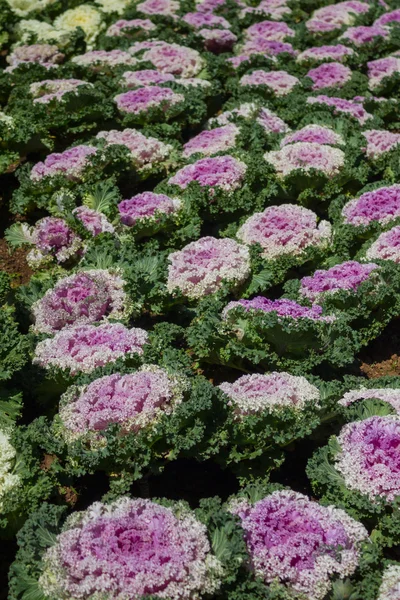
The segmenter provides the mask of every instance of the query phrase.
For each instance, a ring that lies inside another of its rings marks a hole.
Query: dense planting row
[[[219,600],[400,600],[400,377],[366,380],[357,368],[360,352],[400,316],[400,9],[395,1],[351,0],[333,4],[312,0],[262,0],[258,5],[240,0],[100,0],[84,4],[54,0],[3,0],[1,4],[0,159],[5,236],[10,251],[24,247],[30,281],[18,286],[13,273],[0,272],[0,540],[11,550],[16,535],[19,547],[10,571],[8,600]],[[155,499],[148,481],[185,460],[213,466],[234,479],[234,489],[215,497],[212,480],[205,493],[194,491],[191,505],[161,490]],[[283,476],[283,470],[305,446],[309,455],[302,485]]]

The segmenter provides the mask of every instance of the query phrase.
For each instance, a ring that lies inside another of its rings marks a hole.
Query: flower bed
[[[400,85],[400,11],[395,1],[239,0],[97,0],[68,4],[46,0],[4,0],[1,13],[0,158],[2,229],[0,256],[0,597],[16,600],[393,600],[399,596],[400,390],[397,349],[400,309]]]

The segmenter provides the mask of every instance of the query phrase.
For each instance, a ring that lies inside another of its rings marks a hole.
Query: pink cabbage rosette
[[[279,322],[284,323],[285,321],[295,326],[297,320],[331,323],[336,319],[334,315],[323,316],[323,307],[315,304],[311,307],[303,306],[292,300],[288,299],[283,299],[271,300],[261,295],[250,300],[244,299],[230,302],[224,309],[222,315],[225,320],[229,321],[233,321],[235,317],[231,314],[234,310],[239,308],[243,310],[247,313],[251,313],[254,311],[260,311],[266,313],[272,313],[276,315]]]
[[[305,495],[289,490],[278,490],[251,505],[244,497],[231,501],[230,510],[239,517],[249,556],[249,568],[268,585],[278,582],[287,587],[292,595],[311,600],[323,600],[332,586],[332,580],[338,578],[343,579],[353,574],[358,566],[362,542],[368,539],[368,533],[364,526],[352,518],[343,510],[330,506],[323,506],[311,500]]]
[[[122,145],[129,149],[133,165],[140,171],[149,171],[155,167],[161,166],[160,163],[165,163],[173,150],[172,146],[163,142],[155,137],[145,135],[137,130],[128,128],[121,131],[116,130],[100,131],[95,137],[105,141],[106,146],[115,145]]]
[[[394,185],[380,187],[362,194],[357,198],[350,200],[342,209],[342,217],[345,224],[357,227],[362,226],[366,227],[372,223],[376,222],[383,226],[400,217],[400,185],[394,183]]]
[[[260,37],[272,41],[277,41],[284,42],[287,38],[295,37],[295,31],[284,22],[265,20],[253,24],[245,30],[245,36],[249,39]]]
[[[377,600],[400,600],[400,565],[396,564],[390,564],[384,571],[382,577],[382,581],[380,586],[378,595]]]
[[[247,219],[237,232],[237,236],[240,241],[248,245],[259,243],[262,249],[262,256],[269,260],[288,255],[299,256],[308,248],[327,248],[331,241],[332,231],[330,223],[326,221],[317,222],[317,215],[311,210],[293,204],[281,204],[283,205],[267,207],[262,213],[256,213]]]
[[[123,288],[125,283],[121,276],[107,270],[92,270],[79,272],[62,279],[39,300],[33,304],[32,309],[35,331],[42,333],[54,333],[68,326],[98,322],[108,317],[115,318],[123,317],[126,307],[127,298]]]
[[[144,365],[138,371],[123,375],[118,373],[102,377],[85,386],[69,388],[61,397],[59,415],[64,427],[64,432],[67,442],[87,435],[92,437],[95,442],[98,438],[98,434],[104,431],[112,424],[118,424],[124,432],[137,432],[155,423],[164,415],[170,415],[182,401],[184,392],[188,387],[188,383],[183,377],[169,373],[165,370],[154,365]]]
[[[370,4],[357,0],[348,0],[338,3],[325,6],[314,11],[310,19],[306,23],[306,28],[311,32],[315,34],[321,34],[326,33],[340,29],[345,25],[352,25],[358,15],[367,13],[370,8]]]
[[[110,51],[102,50],[91,50],[81,55],[74,56],[70,61],[82,67],[87,67],[95,71],[100,71],[104,69],[110,69],[121,66],[122,67],[126,66],[127,68],[137,64],[137,60],[127,52],[119,49],[109,50]]]
[[[205,64],[199,52],[193,49],[173,43],[169,43],[159,40],[151,40],[148,42],[138,42],[132,45],[128,51],[140,61],[152,63],[155,69],[162,73],[167,73],[184,78],[189,78],[197,76],[203,68]]]
[[[311,47],[298,54],[296,60],[300,63],[309,63],[333,61],[340,62],[345,62],[347,58],[354,55],[354,50],[342,44],[338,44],[334,45],[326,45]]]
[[[171,215],[179,211],[182,205],[181,201],[177,198],[171,198],[163,194],[158,194],[151,192],[143,192],[128,199],[124,200],[118,204],[118,208],[122,223],[130,227],[144,220],[148,223],[150,221],[154,222],[162,215]]]
[[[345,154],[341,149],[319,144],[311,142],[297,142],[292,144],[284,146],[281,150],[265,152],[264,160],[274,168],[278,177],[284,178],[291,174],[293,171],[300,170],[307,173],[311,170],[315,170],[328,177],[338,175],[345,165]]]
[[[79,145],[60,153],[54,153],[47,156],[44,162],[39,162],[34,165],[29,176],[35,184],[45,178],[61,175],[72,181],[78,181],[82,179],[85,170],[89,163],[91,157],[97,153],[97,148],[89,145]]]
[[[196,153],[208,156],[221,152],[225,152],[235,147],[236,139],[240,132],[240,130],[235,124],[228,124],[220,127],[209,130],[204,130],[189,140],[183,147],[183,156],[186,158]]]
[[[291,133],[287,134],[282,140],[280,145],[282,147],[288,144],[292,144],[298,142],[302,142],[315,143],[323,145],[344,146],[345,144],[344,138],[329,127],[316,124],[311,124]]]
[[[313,82],[312,90],[319,90],[325,88],[340,88],[342,87],[351,80],[352,74],[351,69],[339,62],[327,62],[329,63],[324,63],[310,70],[305,76],[309,77]]]
[[[357,121],[360,125],[364,125],[373,115],[367,112],[364,108],[361,102],[355,99],[351,100],[348,100],[336,97],[329,97],[325,95],[319,95],[317,96],[307,98],[307,104],[324,106],[329,107],[333,110],[334,115],[342,115],[340,114],[348,115]]]
[[[183,94],[175,93],[171,89],[154,86],[146,86],[117,95],[114,99],[119,111],[126,114],[140,115],[148,112],[152,109],[158,109],[162,112],[166,112],[172,108],[178,106],[184,102],[185,98]]]
[[[70,371],[71,375],[79,373],[89,373],[98,368],[122,358],[128,359],[134,356],[143,354],[143,347],[148,341],[148,335],[145,330],[138,328],[127,329],[122,323],[104,323],[97,326],[92,324],[79,325],[65,328],[55,334],[53,338],[46,339],[38,343],[34,355],[33,363],[45,369],[57,368]]]
[[[384,83],[385,78],[388,78],[396,74],[400,74],[400,58],[396,56],[388,56],[388,57],[375,60],[367,63],[369,82],[369,89],[374,90]]]
[[[192,182],[196,182],[202,187],[208,186],[219,188],[226,192],[231,192],[240,187],[242,183],[247,170],[247,165],[243,162],[229,155],[224,155],[215,157],[201,159],[180,169],[175,175],[168,180],[168,183],[177,186],[183,190]]]
[[[358,47],[364,46],[363,45],[375,42],[379,42],[387,38],[390,34],[387,28],[375,24],[371,26],[366,26],[350,27],[343,33],[340,39],[350,42]]]
[[[29,88],[30,92],[34,98],[33,103],[36,104],[47,104],[54,100],[61,101],[64,95],[70,92],[79,93],[79,88],[85,86],[88,88],[93,88],[93,84],[79,79],[58,79],[54,80],[45,80],[32,83]]]
[[[297,411],[302,411],[309,403],[318,408],[320,393],[317,387],[307,381],[305,377],[292,375],[285,372],[274,372],[266,374],[260,374],[244,375],[233,383],[225,382],[218,386],[229,399],[227,404],[233,408],[235,416],[239,419],[247,415],[277,412],[288,408]]]
[[[65,263],[71,259],[78,258],[82,254],[83,246],[83,241],[62,218],[54,217],[45,217],[38,220],[33,228],[29,228],[23,224],[22,229],[25,238],[27,242],[36,246],[27,254],[27,262],[33,268],[37,267],[50,260],[54,259],[60,264]]]
[[[369,279],[372,273],[378,269],[378,265],[371,263],[362,263],[355,261],[347,261],[326,270],[318,270],[311,276],[301,278],[301,285],[299,291],[300,295],[306,298],[312,302],[321,302],[326,296],[343,290],[355,293],[361,284]]]
[[[82,512],[76,512],[67,519],[61,533],[57,536],[53,545],[44,553],[42,573],[39,580],[39,589],[46,595],[63,600],[76,600],[92,597],[106,597],[110,600],[122,600],[126,598],[139,598],[150,595],[155,597],[173,600],[196,600],[203,595],[212,594],[221,585],[222,569],[221,563],[212,553],[206,527],[196,519],[193,513],[183,505],[178,504],[175,508],[162,506],[149,500],[122,497],[107,505],[97,502]]]
[[[11,72],[20,65],[25,64],[38,64],[48,69],[57,67],[64,60],[65,56],[56,45],[48,44],[19,45],[7,56],[6,60],[9,65],[6,70],[6,72]]]
[[[106,35],[112,37],[129,37],[133,33],[138,30],[142,32],[149,33],[156,29],[156,25],[153,24],[150,19],[133,19],[129,20],[121,19],[110,25],[106,32]]]
[[[384,130],[367,130],[362,132],[362,134],[365,138],[368,145],[364,148],[367,158],[373,160],[377,159],[388,152],[398,147],[400,143],[400,134]]]
[[[94,237],[102,233],[114,233],[115,231],[114,227],[103,213],[83,205],[73,210],[72,213],[82,224],[88,232],[90,232]]]
[[[268,72],[263,70],[256,70],[251,73],[242,76],[239,82],[240,86],[246,86],[255,87],[264,86],[269,89],[272,93],[278,97],[286,96],[297,86],[301,84],[299,79],[282,70]]]
[[[368,248],[365,253],[365,258],[368,260],[377,260],[375,259],[391,261],[397,264],[400,264],[400,226],[396,226],[382,233],[377,238]]]
[[[398,450],[400,443],[400,417],[396,414],[386,416],[373,416],[361,421],[355,421],[344,426],[337,437],[337,441],[339,449],[334,458],[334,466],[337,472],[342,476],[345,486],[350,490],[366,496],[373,504],[381,502],[392,503],[400,494],[400,458]]]
[[[251,270],[249,251],[246,246],[239,244],[234,240],[226,238],[218,239],[211,237],[204,237],[187,245],[182,250],[169,254],[169,260],[167,288],[171,294],[176,290],[193,300],[217,292],[225,282],[234,287],[242,283],[249,277]]]

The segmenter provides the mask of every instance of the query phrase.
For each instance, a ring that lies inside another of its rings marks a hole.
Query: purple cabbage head
[[[158,194],[147,191],[136,195],[129,199],[123,201],[119,203],[118,208],[121,217],[121,221],[124,225],[133,226],[137,222],[143,219],[154,219],[158,214],[171,214],[177,211],[181,206],[180,200],[176,198],[171,198],[163,194]]]
[[[182,294],[191,298],[197,298],[214,293],[226,282],[234,286],[244,282],[250,274],[250,255],[247,247],[229,238],[219,239],[211,237],[204,237],[187,245],[182,250],[169,254],[169,262],[167,288],[171,293],[178,288]]]
[[[69,276],[62,279],[39,300],[34,303],[32,310],[34,321],[34,327],[36,331],[46,333],[54,333],[68,326],[74,326],[97,322],[109,317],[118,318],[123,315],[126,302],[126,296],[124,290],[124,281],[120,276],[105,270],[93,270],[80,272]]]
[[[368,538],[368,533],[364,526],[353,519],[343,510],[330,506],[323,506],[311,500],[305,495],[289,490],[279,490],[251,505],[248,501],[239,499],[232,502],[231,511],[239,516],[250,559],[250,569],[267,584],[278,581],[289,588],[291,594],[311,600],[323,600],[331,588],[331,579],[348,577],[356,570],[360,556],[362,542]]]
[[[228,404],[232,407],[237,418],[247,415],[267,412],[269,413],[283,409],[288,408],[298,411],[304,409],[307,404],[311,403],[317,407],[320,396],[318,388],[308,382],[305,377],[292,375],[284,372],[274,372],[266,374],[243,375],[233,383],[224,382],[219,387],[229,398]]]
[[[395,415],[387,416],[373,416],[361,421],[352,422],[344,426],[337,438],[340,449],[335,458],[334,468],[341,474],[348,489],[366,495],[373,503],[382,499],[388,502],[393,502],[396,497],[400,495],[400,457],[399,453],[400,441],[400,417]]]
[[[336,319],[333,315],[323,316],[323,308],[315,303],[311,308],[303,306],[292,300],[288,299],[283,299],[271,300],[265,297],[259,296],[250,300],[244,299],[228,303],[223,312],[223,318],[229,318],[229,312],[234,309],[241,308],[246,312],[257,311],[261,311],[267,313],[275,313],[279,320],[286,319],[293,321],[300,319],[304,319],[322,322],[331,322]]]
[[[124,431],[137,431],[155,422],[163,415],[168,415],[172,413],[176,406],[182,402],[184,389],[187,389],[187,382],[181,377],[170,374],[165,370],[153,365],[144,365],[139,371],[125,375],[115,374],[102,377],[81,388],[72,387],[62,396],[60,406],[60,417],[66,430],[65,434],[66,440],[90,433],[94,433],[102,431],[112,424],[119,424]]]
[[[345,290],[351,292],[356,292],[359,286],[370,277],[371,273],[380,267],[373,263],[360,263],[356,261],[347,261],[326,270],[318,270],[311,276],[301,278],[300,294],[308,299],[312,302],[319,300],[327,294],[333,293],[341,290]]]
[[[109,600],[118,600],[148,596],[167,598],[171,600],[196,600],[203,595],[211,594],[220,586],[222,571],[220,563],[212,553],[205,526],[197,520],[191,511],[180,506],[176,509],[162,506],[145,499],[133,499],[123,497],[107,505],[97,502],[83,512],[74,513],[66,522],[62,531],[57,537],[53,546],[46,551],[43,561],[43,571],[39,581],[39,586],[44,594],[62,600],[95,597],[105,597]]]
[[[95,369],[122,358],[129,358],[135,355],[143,355],[143,347],[148,341],[148,335],[145,330],[137,328],[127,329],[122,323],[104,323],[97,326],[92,324],[80,325],[65,328],[55,334],[54,338],[48,338],[38,343],[35,352],[33,363],[38,365],[45,369],[57,368],[70,371],[73,376],[79,372],[90,373]]]
[[[219,188],[227,192],[237,189],[241,184],[244,178],[247,168],[245,163],[229,155],[201,159],[180,169],[174,176],[169,179],[168,183],[176,185],[184,190],[191,182],[197,181],[201,187],[207,186]]]

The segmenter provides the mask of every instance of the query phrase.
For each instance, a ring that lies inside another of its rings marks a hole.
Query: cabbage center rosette
[[[329,127],[316,124],[311,124],[291,133],[287,134],[281,141],[281,147],[298,142],[302,142],[315,143],[323,145],[329,145],[336,146],[336,145],[345,146],[345,139],[339,134],[335,132]]]
[[[354,55],[354,50],[342,44],[336,44],[334,45],[326,45],[311,47],[298,54],[296,61],[302,64],[314,64],[320,62],[334,61],[337,62],[345,62],[349,57]]]
[[[239,84],[242,87],[261,87],[263,90],[264,87],[274,95],[278,97],[284,97],[291,93],[297,86],[302,85],[298,78],[291,75],[285,71],[272,71],[268,72],[263,70],[256,70],[241,77]]]
[[[340,449],[335,457],[334,466],[338,473],[343,477],[346,487],[351,490],[367,496],[372,503],[384,501],[388,503],[393,502],[396,497],[400,495],[400,461],[398,449],[400,445],[400,417],[393,415],[388,416],[373,416],[362,421],[346,424],[336,438]]]
[[[72,181],[77,181],[81,180],[92,156],[97,153],[97,148],[87,145],[80,145],[72,148],[61,153],[56,153],[48,155],[44,162],[38,162],[32,168],[30,176],[31,180],[35,183],[40,182],[43,178],[47,178],[61,175]]]
[[[196,519],[191,511],[179,505],[168,508],[147,500],[123,497],[108,505],[98,502],[90,506],[86,511],[76,513],[67,519],[53,546],[44,553],[42,574],[39,579],[39,587],[45,595],[56,597],[60,600],[75,600],[105,595],[111,600],[147,596],[177,600],[194,600],[204,595],[213,593],[221,585],[222,565],[212,553],[206,527]]]
[[[375,42],[379,42],[386,38],[390,35],[389,31],[384,27],[375,24],[371,26],[366,26],[350,27],[343,33],[340,39],[344,40],[353,44],[357,47],[361,47],[365,44],[367,44]]]
[[[183,147],[183,156],[187,158],[194,154],[201,154],[206,156],[210,156],[217,153],[226,151],[235,147],[237,137],[240,133],[240,129],[233,124],[227,124],[227,125],[212,129],[203,131],[189,140]]]
[[[245,35],[247,39],[261,37],[271,41],[285,41],[286,38],[295,37],[295,31],[284,22],[278,22],[270,20],[263,20],[252,25],[245,30]]]
[[[265,375],[260,374],[244,375],[233,383],[224,382],[219,387],[229,398],[228,404],[232,407],[236,418],[240,420],[243,416],[267,412],[279,411],[289,408],[300,412],[309,402],[318,407],[320,393],[317,387],[309,383],[305,377],[294,376],[288,373],[273,372]]]
[[[72,213],[76,219],[78,219],[89,233],[94,237],[102,233],[114,233],[115,229],[105,215],[101,212],[90,208],[84,205],[83,205],[73,210]]]
[[[107,71],[117,67],[125,67],[128,69],[137,64],[136,59],[131,56],[128,52],[118,49],[108,51],[104,50],[93,50],[81,55],[75,56],[71,59],[71,62],[81,67],[85,67],[94,72]]]
[[[326,88],[341,88],[352,79],[352,70],[339,62],[327,62],[329,63],[324,63],[312,69],[305,75],[313,81],[312,89],[315,91]]]
[[[271,300],[264,297],[260,296],[249,300],[232,301],[226,306],[223,312],[223,316],[226,320],[230,320],[231,315],[229,314],[231,310],[239,308],[247,312],[254,310],[268,313],[272,312],[277,314],[281,318],[281,322],[285,318],[293,319],[300,318],[308,319],[313,321],[332,322],[336,319],[334,315],[327,316],[323,316],[323,311],[320,306],[314,305],[310,308],[299,304],[294,301],[286,299]]]
[[[392,77],[400,74],[400,58],[395,56],[390,56],[388,57],[379,59],[367,63],[369,80],[369,90],[375,90],[384,85]]]
[[[315,171],[326,177],[331,177],[339,174],[345,164],[345,155],[343,151],[338,148],[332,148],[332,147],[311,142],[298,142],[285,146],[280,150],[267,152],[264,156],[265,161],[273,166],[279,178],[284,178],[296,171],[301,171],[308,173],[311,171]]]
[[[324,502],[335,500],[360,518],[368,520],[370,527],[381,531],[383,544],[391,546],[397,544],[399,538],[397,521],[396,500],[400,494],[399,477],[400,463],[398,450],[400,445],[400,418],[389,398],[383,398],[383,390],[350,391],[340,404],[346,403],[349,407],[344,413],[345,417],[360,419],[361,414],[367,418],[350,422],[343,427],[338,435],[331,438],[326,446],[317,451],[308,463],[307,473],[315,492],[322,496]],[[350,409],[353,402],[364,398],[364,411],[362,405],[358,411]],[[391,404],[395,414],[388,414]],[[390,406],[383,406],[387,401]],[[390,397],[395,400],[394,394]]]
[[[400,143],[400,134],[384,130],[367,130],[362,132],[362,135],[366,138],[367,145],[364,151],[369,160],[376,160],[385,155],[392,150],[397,149]]]
[[[231,192],[240,187],[242,183],[247,170],[247,167],[245,163],[229,155],[201,159],[180,169],[174,176],[169,179],[168,184],[177,186],[183,190],[193,182],[197,182],[202,187],[206,186],[219,188],[226,192]]]
[[[33,103],[39,103],[46,104],[54,100],[61,101],[63,97],[66,93],[73,92],[77,95],[79,92],[79,88],[83,86],[92,87],[94,85],[88,82],[76,79],[59,79],[55,80],[46,80],[35,82],[30,85],[30,92],[34,98]]]
[[[163,194],[156,194],[152,192],[143,192],[123,201],[118,204],[118,208],[122,224],[130,227],[141,224],[144,226],[157,223],[160,219],[161,215],[172,215],[180,210],[182,204],[179,198],[171,198]]]
[[[174,75],[170,74],[165,74],[153,69],[145,69],[137,71],[125,71],[122,75],[121,84],[128,89],[133,89],[150,85],[157,85],[169,82],[177,81]]]
[[[186,96],[172,91],[171,89],[154,86],[146,86],[117,95],[114,99],[120,112],[124,114],[133,115],[138,117],[143,116],[158,118],[163,114],[166,118],[176,116],[183,109],[183,105]]]
[[[352,292],[356,292],[360,285],[365,281],[370,278],[371,274],[379,268],[378,264],[370,263],[360,263],[356,261],[348,261],[325,270],[318,270],[311,276],[305,277],[301,279],[301,285],[298,293],[312,302],[321,302],[326,296],[342,290]]]
[[[391,261],[397,264],[400,264],[400,226],[396,226],[382,233],[377,238],[368,248],[365,253],[365,258],[368,260],[374,260],[378,259],[380,260]]]
[[[247,214],[251,208],[255,210],[264,206],[265,202],[264,197],[267,185],[267,167],[258,160],[256,165],[255,157],[252,153],[241,150],[239,157],[228,154],[219,154],[215,156],[206,156],[188,164],[180,169],[171,177],[157,186],[156,191],[170,195],[178,195],[183,197],[195,211],[199,211],[202,219],[214,222],[216,217],[223,212],[241,214]],[[233,124],[225,123],[219,128],[204,132],[187,145],[188,150],[195,156],[194,150],[202,151],[205,145],[207,153],[221,150],[226,143],[230,145],[233,141],[233,135],[237,139]]]
[[[373,115],[367,112],[360,101],[343,99],[338,97],[331,97],[322,94],[317,96],[307,98],[306,104],[321,106],[321,108],[326,107],[330,109],[334,116],[349,116],[361,125],[365,125],[367,121],[373,117]]]
[[[153,65],[155,69],[162,73],[167,73],[187,79],[198,75],[205,65],[205,61],[196,50],[173,43],[169,43],[159,40],[152,40],[144,42],[138,42],[134,44],[129,48],[129,52],[139,60]]]
[[[352,362],[360,343],[357,334],[348,325],[346,316],[341,314],[328,314],[321,306],[315,305],[309,307],[301,305],[293,300],[282,298],[274,301],[260,296],[249,300],[245,299],[231,302],[223,308],[223,301],[215,299],[200,304],[197,317],[193,321],[188,331],[187,337],[196,355],[208,362],[218,363],[243,370],[254,369],[255,365],[266,370],[277,369],[287,370],[300,374],[306,373],[319,364],[343,366]]]
[[[64,219],[56,217],[45,217],[37,221],[34,227],[30,228],[25,224],[20,225],[20,230],[26,242],[35,246],[27,255],[27,262],[33,269],[40,266],[55,259],[57,263],[62,264],[80,257],[83,251],[83,241],[71,228]]]
[[[106,32],[106,36],[113,37],[127,37],[134,36],[138,31],[142,33],[149,34],[149,32],[156,29],[156,25],[152,23],[150,19],[134,19],[128,20],[124,19],[120,19],[110,25]]]
[[[359,343],[364,346],[378,335],[398,314],[398,309],[400,286],[400,275],[396,266],[389,262],[385,264],[368,262],[360,262],[352,260],[341,263],[325,270],[317,270],[313,275],[304,277],[300,280],[293,280],[286,282],[284,288],[289,297],[321,305],[328,313],[332,312],[344,319],[353,330]]]
[[[8,55],[6,60],[9,65],[5,72],[11,72],[20,65],[27,64],[38,64],[48,69],[57,67],[59,63],[63,62],[65,56],[56,45],[48,44],[33,44],[31,45],[21,45],[16,47],[13,52]]]
[[[107,131],[100,131],[95,137],[99,139],[104,140],[107,146],[115,144],[125,146],[130,152],[133,165],[141,172],[149,173],[150,171],[163,169],[165,163],[173,150],[173,146],[153,137],[143,135],[141,132],[134,129],[125,129],[122,131],[113,130]]]
[[[47,370],[53,368],[70,371],[71,375],[79,373],[90,373],[95,369],[122,358],[126,360],[143,353],[143,347],[148,341],[148,335],[145,330],[138,328],[129,329],[120,323],[105,323],[98,326],[90,324],[76,326],[65,328],[55,334],[53,338],[46,339],[38,343],[34,356],[33,363]]]
[[[169,374],[166,370],[153,365],[143,365],[138,372],[123,375],[117,374],[102,377],[83,387],[72,387],[61,397],[59,415],[64,428],[65,441],[72,441],[82,436],[89,436],[95,443],[98,438],[98,434],[104,431],[112,424],[118,424],[124,433],[137,432],[156,423],[164,415],[170,415],[182,401],[184,391],[188,389],[188,383],[183,377],[173,374]]]
[[[32,307],[32,313],[34,320],[34,331],[44,333],[54,333],[66,327],[98,322],[110,317],[116,319],[124,317],[127,307],[127,299],[124,289],[125,282],[120,275],[106,270],[91,270],[77,273],[60,280],[53,289],[48,290],[42,299],[36,301]]]
[[[337,578],[344,579],[356,571],[360,557],[362,542],[368,539],[368,533],[364,526],[353,519],[343,510],[330,506],[322,506],[302,494],[289,490],[278,490],[251,505],[246,499],[238,498],[232,501],[230,510],[239,517],[249,555],[249,569],[267,584],[279,583],[288,589],[291,597],[307,598],[311,600],[323,600],[332,586],[332,580]]]
[[[393,185],[380,187],[374,190],[363,193],[358,197],[351,200],[343,207],[342,214],[343,222],[354,227],[362,226],[367,228],[373,221],[377,222],[382,226],[387,225],[391,221],[400,217],[400,185],[395,184]]]
[[[314,34],[319,34],[328,33],[336,30],[340,30],[344,25],[352,25],[357,16],[368,12],[370,8],[369,4],[356,0],[350,0],[322,7],[314,11],[310,19],[305,24],[308,31]]]
[[[247,219],[237,232],[238,239],[247,245],[256,244],[261,246],[263,259],[273,260],[285,255],[300,256],[309,248],[318,248],[323,251],[330,245],[332,234],[330,222],[322,221],[317,225],[317,215],[311,210],[291,204],[281,204],[283,205],[267,207],[262,213],[256,213]]]
[[[225,282],[231,287],[235,287],[245,282],[251,273],[250,254],[246,246],[242,245],[231,239],[218,239],[211,237],[204,237],[187,245],[182,250],[169,254],[169,260],[167,288],[170,293],[177,291],[191,299],[196,299],[217,292]]]

